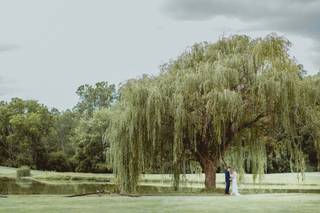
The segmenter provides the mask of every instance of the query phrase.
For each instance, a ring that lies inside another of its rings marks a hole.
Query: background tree
[[[313,76],[309,76],[305,78],[304,82],[306,90],[307,90],[305,98],[307,103],[311,103],[308,106],[308,121],[305,126],[305,127],[301,129],[301,135],[304,141],[302,147],[308,155],[309,166],[313,167],[317,167],[320,171],[320,152],[319,154],[320,146],[320,140],[319,142],[320,134],[320,77],[320,72]]]
[[[110,85],[106,82],[98,82],[94,86],[88,85],[80,86],[77,92],[79,95],[80,101],[73,110],[60,111],[54,108],[49,111],[47,107],[33,100],[24,100],[17,98],[13,99],[9,102],[0,102],[0,165],[18,167],[16,166],[27,165],[31,167],[44,170],[67,171],[104,172],[111,172],[111,166],[106,163],[106,153],[108,149],[108,144],[104,137],[105,131],[109,124],[107,108],[111,106],[116,96],[114,85]]]
[[[108,85],[108,82],[98,82],[93,86],[86,84],[79,87],[76,92],[80,99],[80,101],[75,108],[78,112],[83,115],[86,114],[92,117],[92,113],[97,110],[110,107],[116,97],[116,92],[115,85],[113,84]]]
[[[79,114],[70,110],[65,110],[67,111],[55,113],[54,116],[55,120],[54,127],[56,131],[57,136],[57,145],[56,149],[61,151],[67,154],[67,156],[71,156],[75,154],[75,151],[73,147],[74,145],[72,139],[74,138],[75,134],[75,130],[76,128],[79,124]]]
[[[0,104],[0,161],[1,165],[5,165],[5,164],[7,161],[9,155],[8,150],[8,146],[7,137],[9,134],[9,113],[7,107],[7,103],[3,101],[1,101]]]
[[[53,117],[45,106],[38,103],[32,100],[25,101],[16,97],[9,103],[2,103],[0,107],[1,121],[1,143],[4,148],[3,151],[5,158],[3,159],[6,165],[15,166],[28,165],[33,168],[42,169],[46,169],[47,158],[49,147],[50,136],[53,130]]]
[[[109,148],[108,140],[106,140],[105,133],[106,129],[109,127],[110,119],[110,112],[108,109],[104,109],[98,111],[94,113],[92,118],[86,119],[81,120],[79,124],[75,130],[75,136],[73,139],[75,144],[77,144],[77,151],[75,157],[76,171],[81,172],[111,172],[111,165],[107,163],[107,152]]]
[[[76,153],[74,157],[74,162],[76,165],[76,171],[87,172],[110,172],[111,168],[110,164],[106,164],[106,153],[108,149],[108,145],[105,139],[105,132],[109,125],[109,109],[116,98],[116,90],[113,84],[109,85],[108,82],[97,82],[94,86],[88,85],[83,85],[78,88],[77,93],[79,95],[80,101],[75,108],[75,110],[78,114],[79,118],[79,123],[75,129],[75,135],[72,140],[76,146]]]
[[[51,112],[54,119],[53,127],[54,131],[52,133],[50,138],[51,140],[51,144],[48,157],[48,163],[46,169],[48,170],[65,172],[63,171],[74,171],[76,166],[73,158],[76,152],[76,145],[73,140],[75,136],[75,130],[79,123],[79,118],[78,113],[68,110],[61,112],[55,109],[52,109]]]
[[[178,58],[163,66],[160,75],[156,77],[144,76],[140,79],[130,80],[120,89],[120,99],[118,105],[114,107],[114,113],[112,127],[110,134],[114,156],[114,168],[123,191],[134,191],[138,182],[139,174],[156,162],[161,165],[169,160],[175,179],[175,186],[179,184],[179,174],[183,173],[183,166],[186,161],[191,159],[199,162],[205,175],[205,187],[210,188],[215,188],[215,178],[217,167],[225,156],[231,156],[239,169],[243,171],[245,152],[253,173],[263,173],[266,165],[266,146],[274,135],[274,131],[281,131],[283,136],[282,140],[275,140],[283,145],[290,156],[291,168],[302,172],[304,168],[304,158],[301,146],[301,139],[298,132],[299,128],[315,115],[312,88],[308,88],[304,82],[300,67],[288,54],[289,42],[285,39],[272,34],[264,38],[252,39],[248,37],[235,35],[229,38],[223,38],[215,44],[202,43],[194,45]],[[316,149],[319,153],[319,141],[314,138]]]

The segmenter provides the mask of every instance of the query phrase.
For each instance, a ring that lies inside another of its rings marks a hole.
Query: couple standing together
[[[226,195],[230,195],[229,188],[230,190],[230,183],[232,180],[232,190],[231,195],[240,195],[238,191],[237,180],[237,174],[235,170],[228,166],[225,171],[225,184],[226,182],[225,193]]]

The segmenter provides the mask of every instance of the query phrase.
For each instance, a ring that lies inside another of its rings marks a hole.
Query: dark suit
[[[225,170],[225,183],[226,185],[225,190],[225,194],[229,194],[230,182],[230,172],[227,170]]]

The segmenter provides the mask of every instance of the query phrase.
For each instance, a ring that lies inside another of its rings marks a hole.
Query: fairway
[[[7,198],[1,198],[0,213],[21,213],[28,212],[29,213],[56,212],[81,213],[86,212],[94,213],[99,212],[128,212],[132,213],[139,212],[217,212],[250,212],[254,213],[269,212],[281,212],[296,213],[318,212],[320,207],[320,194],[256,194],[258,195],[226,196],[145,196],[134,198],[130,197],[112,196],[107,196],[97,197],[99,196],[86,197],[68,198],[60,196],[10,196]]]
[[[189,192],[182,190],[178,192],[173,192],[172,189],[165,192],[163,186],[171,186],[171,179],[169,175],[165,175],[149,174],[141,176],[141,183],[145,186],[152,186],[151,191],[143,191],[150,194],[155,193],[156,196],[127,197],[118,195],[88,196],[68,198],[65,194],[80,193],[85,189],[80,189],[81,183],[86,183],[95,188],[88,188],[88,192],[92,192],[96,189],[102,189],[104,182],[95,182],[99,179],[109,179],[113,182],[113,174],[107,174],[64,173],[54,172],[46,172],[32,170],[32,178],[40,183],[45,184],[44,191],[37,191],[37,187],[31,188],[33,193],[39,195],[30,195],[30,193],[22,195],[16,195],[22,192],[22,188],[16,191],[11,188],[17,184],[9,185],[9,182],[3,182],[3,189],[11,189],[13,194],[9,194],[7,198],[0,198],[0,213],[21,213],[66,212],[75,213],[88,212],[92,213],[99,212],[156,212],[225,212],[252,212],[256,213],[265,212],[286,212],[290,213],[294,212],[301,213],[310,212],[315,213],[319,211],[320,206],[319,181],[320,173],[316,172],[312,173],[305,173],[305,178],[303,182],[299,182],[297,178],[297,174],[288,173],[276,174],[266,174],[263,178],[262,183],[254,185],[252,181],[252,175],[246,174],[243,181],[240,185],[240,193],[244,194],[238,197],[232,196],[225,196],[221,193],[201,192],[196,188],[203,188],[204,174],[195,174],[187,175],[187,181],[189,185]],[[15,183],[16,168],[0,167],[0,176],[10,178],[11,182]],[[223,174],[217,174],[218,188],[223,189]],[[283,193],[289,190],[301,191],[305,193]],[[51,192],[56,194],[48,195],[50,186],[55,189]],[[278,191],[282,193],[262,194],[268,192],[274,192]],[[78,190],[67,191],[71,186]],[[60,190],[56,190],[57,186]]]

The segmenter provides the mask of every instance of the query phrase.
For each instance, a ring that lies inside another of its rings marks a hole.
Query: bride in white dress
[[[231,195],[240,195],[239,191],[238,193],[237,178],[237,172],[233,169],[230,175],[232,179],[232,190]]]

